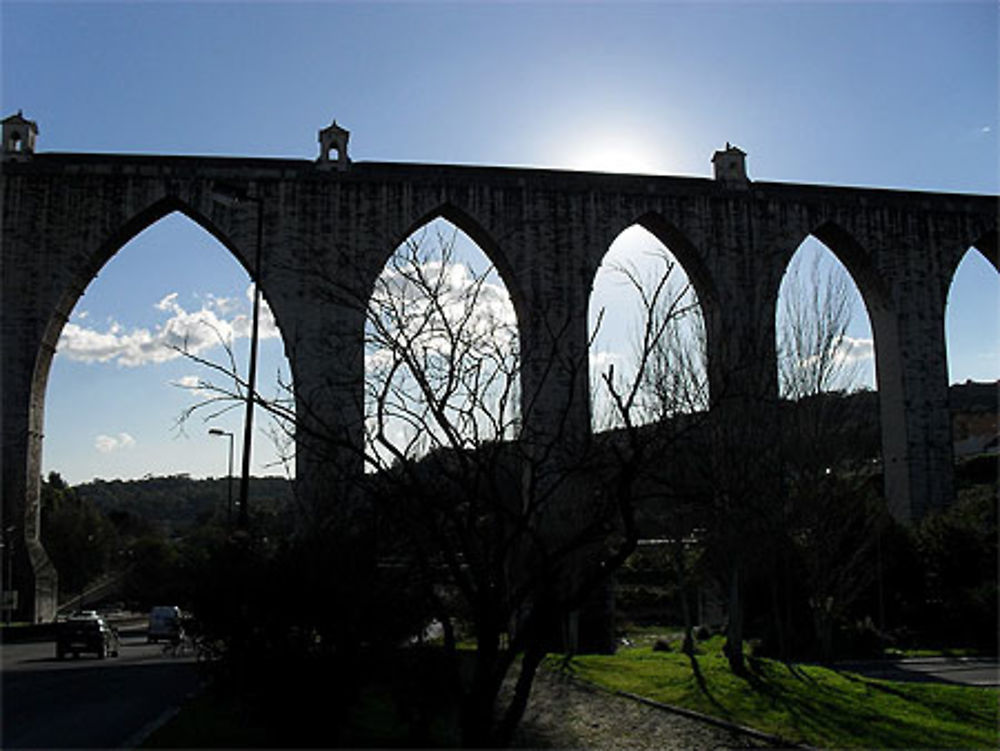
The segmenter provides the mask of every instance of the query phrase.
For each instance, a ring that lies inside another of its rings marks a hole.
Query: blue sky
[[[998,192],[998,11],[995,2],[941,3],[368,3],[66,3],[1,1],[0,110],[4,116],[20,110],[40,124],[39,150],[58,151],[316,157],[316,132],[333,118],[350,130],[353,159],[559,167],[709,176],[711,154],[729,140],[746,150],[752,179],[984,193]],[[56,358],[48,392],[44,465],[75,481],[179,472],[217,476],[225,470],[225,446],[197,424],[179,436],[171,426],[191,394],[171,384],[195,374],[188,362],[73,361],[65,352]],[[174,216],[148,229],[112,260],[82,298],[71,321],[91,346],[99,335],[119,349],[163,335],[166,322],[212,313],[239,332],[239,316],[246,314],[247,275],[216,243],[191,224]],[[997,274],[976,254],[968,255],[953,288],[948,321],[952,381],[1000,376]],[[268,389],[282,361],[278,338],[264,340],[261,381]],[[267,438],[257,437],[254,472],[276,471]],[[852,335],[863,340],[867,325],[861,314]],[[239,433],[239,414],[218,423]]]

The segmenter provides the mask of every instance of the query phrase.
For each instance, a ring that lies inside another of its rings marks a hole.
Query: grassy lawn
[[[284,673],[267,672],[268,677],[253,686],[250,695],[240,695],[241,684],[229,684],[222,689],[211,686],[184,706],[179,713],[145,740],[140,748],[178,749],[183,748],[432,748],[457,746],[457,699],[449,689],[438,649],[391,654],[391,659],[365,661],[363,675],[352,678],[337,668],[337,663],[322,660],[290,664]]]
[[[998,689],[877,680],[812,665],[791,665],[768,659],[751,658],[748,678],[733,676],[722,653],[720,636],[701,643],[694,662],[678,651],[653,651],[652,647],[663,631],[631,634],[631,644],[612,656],[595,655],[577,656],[567,663],[558,655],[549,656],[546,669],[567,670],[582,680],[706,714],[818,748],[993,749],[998,748]],[[344,701],[326,705],[311,690],[295,692],[296,681],[280,681],[263,706],[272,711],[254,710],[233,697],[210,690],[185,706],[181,713],[142,744],[144,748],[210,748],[336,745],[348,747],[455,746],[456,705],[448,700],[442,672],[431,663],[409,663],[398,656],[379,671],[374,663],[365,684]],[[308,688],[316,683],[307,676],[301,686]]]
[[[965,749],[998,747],[998,690],[929,683],[905,683],[871,679],[812,665],[790,665],[773,660],[752,658],[749,678],[738,678],[731,673],[721,652],[722,638],[716,637],[702,644],[694,662],[680,652],[653,652],[647,638],[641,637],[612,656],[589,655],[576,657],[565,667],[576,676],[609,689],[630,692],[659,702],[687,708],[809,745],[824,748],[932,748]],[[550,657],[549,667],[557,667],[561,661]]]
[[[221,697],[209,690],[188,702],[177,716],[172,719],[146,739],[139,747],[155,749],[201,748],[266,748],[274,745],[265,729],[255,724],[235,699]]]

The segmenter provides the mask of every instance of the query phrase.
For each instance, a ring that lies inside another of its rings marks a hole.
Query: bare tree
[[[743,625],[747,580],[761,576],[769,582],[774,624],[781,644],[785,639],[781,584],[788,578],[785,546],[790,538],[804,559],[819,640],[828,646],[831,624],[859,589],[873,536],[869,475],[854,473],[860,444],[872,445],[858,430],[864,416],[845,413],[844,400],[825,393],[854,386],[860,369],[847,350],[850,315],[849,283],[844,275],[826,274],[817,260],[805,272],[798,261],[790,268],[778,330],[780,388],[791,404],[775,405],[763,397],[739,399],[736,409],[709,410],[704,330],[683,325],[698,304],[689,291],[658,287],[671,274],[673,260],[664,254],[665,275],[642,275],[633,265],[616,268],[641,303],[632,363],[644,374],[624,392],[608,382],[609,394],[620,393],[613,416],[625,427],[646,423],[642,440],[656,460],[642,471],[638,494],[656,497],[664,510],[657,521],[669,529],[676,544],[674,563],[682,561],[683,544],[696,528],[727,594],[727,656],[734,671],[743,671]],[[713,403],[725,402],[727,394],[712,394]]]
[[[643,356],[628,383],[615,381],[613,370],[604,374],[603,382],[626,438],[606,451],[593,448],[568,455],[561,447],[569,438],[556,431],[545,445],[526,441],[522,426],[531,421],[532,397],[519,394],[520,364],[514,315],[500,312],[501,294],[489,280],[490,269],[478,274],[455,263],[453,239],[438,243],[408,242],[383,276],[369,307],[367,346],[374,372],[368,383],[369,462],[409,497],[406,528],[419,531],[410,541],[413,555],[425,572],[434,571],[429,590],[457,592],[471,621],[477,648],[471,682],[465,696],[464,739],[467,743],[508,742],[523,713],[537,667],[559,629],[635,548],[634,490],[644,451],[633,421],[649,356]],[[669,322],[659,316],[663,285],[647,301],[651,314],[641,348],[648,353],[660,345]],[[493,726],[499,689],[519,654],[523,654],[515,689]],[[439,601],[439,618],[450,632],[452,616]]]
[[[822,392],[856,389],[860,376],[859,362],[849,357],[847,333],[852,317],[849,291],[850,282],[845,273],[834,269],[824,270],[821,256],[813,254],[807,268],[802,256],[796,256],[787,271],[783,286],[782,306],[778,320],[778,359],[779,389],[786,398],[796,400]]]
[[[818,651],[825,660],[833,656],[833,629],[874,576],[873,555],[887,517],[875,489],[872,459],[877,455],[876,396],[862,393],[847,398],[860,382],[860,365],[849,350],[847,331],[851,321],[850,281],[842,269],[823,270],[820,257],[816,255],[806,268],[796,259],[789,269],[778,328],[780,388],[788,402],[783,406],[781,420],[783,474],[786,496],[784,523],[799,560],[806,585]]]
[[[462,693],[462,739],[466,745],[507,744],[524,712],[536,671],[545,653],[555,645],[576,612],[636,547],[633,492],[646,450],[635,424],[644,373],[671,322],[661,314],[662,284],[646,302],[649,313],[638,366],[625,382],[608,372],[602,380],[622,428],[623,439],[602,450],[567,433],[560,417],[543,437],[527,431],[535,408],[534,395],[521,393],[521,365],[516,320],[491,267],[476,272],[457,258],[454,235],[424,236],[401,245],[381,275],[370,298],[358,297],[359,286],[317,276],[337,301],[365,313],[365,440],[361,446],[317,433],[316,423],[302,420],[305,398],[299,394],[295,414],[289,401],[256,400],[278,418],[287,433],[298,438],[307,430],[312,447],[325,440],[338,450],[358,451],[368,471],[363,487],[373,514],[380,555],[409,568],[442,628]],[[241,396],[245,387],[230,366],[206,363],[231,386],[222,389],[207,379],[199,386],[212,395],[192,411],[224,408],[225,400]],[[558,332],[552,331],[551,367],[581,378],[587,362],[566,362],[557,351]],[[478,647],[473,653],[456,649],[456,634],[464,622]],[[501,688],[515,664],[520,666],[512,693],[501,703]],[[460,662],[472,660],[471,669],[459,670]]]
[[[599,374],[611,403],[605,414],[605,423],[636,442],[632,453],[643,460],[636,472],[635,502],[653,508],[657,527],[665,531],[668,556],[677,581],[685,624],[684,650],[693,653],[693,620],[689,605],[694,574],[689,547],[707,520],[703,493],[699,493],[690,479],[704,485],[707,478],[688,470],[693,454],[690,447],[705,425],[709,406],[704,322],[700,314],[698,300],[690,284],[678,282],[679,264],[663,248],[650,253],[651,267],[644,269],[635,263],[616,263],[609,270],[637,302],[630,359],[622,369],[625,375],[616,377],[613,365]],[[601,310],[597,323],[599,327],[604,315]]]

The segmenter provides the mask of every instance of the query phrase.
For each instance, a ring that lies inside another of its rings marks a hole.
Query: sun
[[[647,139],[637,133],[620,132],[604,132],[575,138],[567,144],[563,163],[567,168],[575,170],[614,173],[647,174],[657,174],[663,171],[663,156],[658,149],[651,145]]]
[[[654,171],[652,160],[639,149],[629,143],[607,143],[603,144],[594,144],[594,148],[584,150],[571,161],[570,168],[588,171],[619,173],[648,173]]]

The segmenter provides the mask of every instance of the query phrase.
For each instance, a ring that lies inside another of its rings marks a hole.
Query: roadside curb
[[[137,749],[150,737],[176,717],[181,712],[183,708],[199,695],[206,688],[203,682],[186,695],[180,704],[167,708],[160,714],[126,739],[119,747],[123,749]]]
[[[161,714],[146,724],[124,741],[119,747],[123,749],[136,749],[148,738],[180,713],[182,704],[164,710]]]

